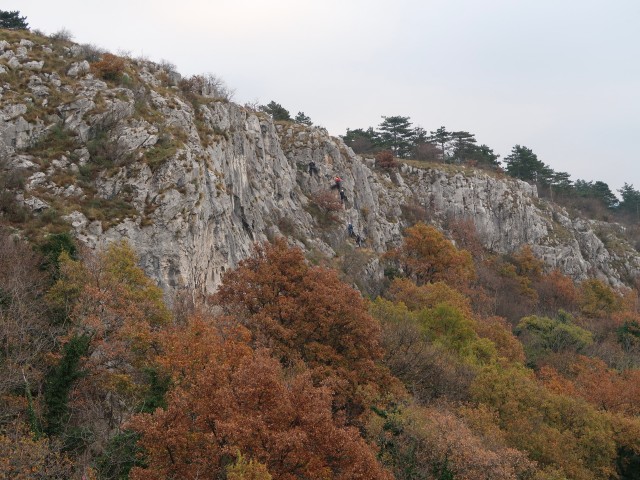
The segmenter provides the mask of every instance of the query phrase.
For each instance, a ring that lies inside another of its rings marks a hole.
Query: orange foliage
[[[548,274],[541,276],[535,285],[540,301],[540,305],[546,313],[554,314],[560,309],[571,311],[576,307],[578,300],[578,292],[572,279],[563,274],[559,270],[555,269]]]
[[[69,394],[70,417],[66,428],[91,425],[92,435],[89,448],[100,452],[121,421],[140,405],[149,387],[146,369],[153,364],[155,335],[160,328],[168,323],[171,315],[163,302],[163,293],[137,265],[137,259],[132,249],[124,242],[115,242],[98,255],[87,255],[83,262],[71,260],[66,254],[61,256],[60,278],[49,292],[49,300],[54,304],[60,302],[73,304],[70,314],[71,324],[68,335],[89,336],[91,340],[86,357],[82,359],[82,368],[87,374],[79,376]]]
[[[491,340],[495,346],[499,356],[507,359],[512,362],[524,363],[525,359],[525,355],[522,343],[514,336],[508,323],[503,317],[494,316],[479,318],[475,324],[475,330],[479,337]]]
[[[394,153],[388,150],[384,150],[376,154],[375,158],[376,166],[385,169],[389,170],[390,169],[397,168],[399,164],[395,159],[393,154]]]
[[[418,310],[424,308],[433,308],[440,304],[446,304],[455,308],[467,318],[471,319],[475,317],[471,308],[470,300],[461,293],[442,282],[430,283],[420,286],[407,279],[394,279],[386,294],[395,302],[402,302],[411,310]],[[477,318],[472,324],[474,330],[479,337],[491,340],[495,345],[499,355],[511,361],[524,362],[524,351],[520,342],[513,334],[510,327],[504,318],[496,316],[489,316],[482,318]]]
[[[470,252],[475,260],[482,259],[486,252],[485,248],[480,240],[475,224],[470,218],[450,218],[447,223],[447,228],[450,232],[458,247],[466,250]]]
[[[70,459],[60,451],[60,445],[45,438],[38,439],[31,433],[26,425],[13,424],[4,428],[4,432],[0,434],[0,478],[12,480],[53,479],[71,478],[73,465]]]
[[[521,276],[525,276],[532,280],[538,279],[542,275],[543,269],[543,262],[537,258],[529,245],[524,245],[520,251],[512,255],[512,260],[517,269],[517,274]]]
[[[545,367],[540,371],[539,375],[547,387],[556,392],[583,398],[600,409],[622,413],[632,416],[640,414],[640,370],[633,369],[620,373],[614,370],[609,369],[602,360],[583,356],[579,356],[570,368],[569,378],[562,377],[553,368]]]
[[[250,453],[253,460],[265,466],[271,476],[279,480],[291,480],[302,478],[369,479],[391,479],[390,475],[377,463],[374,453],[360,437],[356,428],[342,426],[332,418],[330,390],[324,387],[314,387],[309,373],[285,372],[280,363],[263,350],[254,351],[247,342],[251,334],[242,327],[224,327],[225,320],[211,321],[195,318],[184,328],[176,329],[162,335],[161,344],[165,353],[157,360],[174,379],[174,389],[169,393],[165,410],[157,409],[155,413],[136,415],[129,426],[142,434],[140,443],[147,452],[148,467],[133,469],[133,479],[180,478],[219,478],[238,452]]]
[[[382,459],[393,465],[396,478],[404,480],[417,479],[438,479],[453,478],[463,480],[489,479],[496,480],[515,480],[521,478],[531,478],[535,471],[535,462],[528,460],[526,454],[505,446],[503,442],[489,436],[484,437],[474,433],[465,423],[463,419],[448,411],[435,408],[424,408],[411,406],[402,411],[371,420],[369,428],[383,446]]]
[[[607,317],[613,313],[621,310],[622,306],[620,295],[602,281],[595,279],[584,280],[580,286],[580,305],[582,313],[587,316],[594,318]]]
[[[390,252],[389,256],[399,261],[406,274],[414,279],[418,285],[430,282],[443,281],[453,286],[466,286],[476,276],[471,256],[467,251],[459,250],[439,231],[435,227],[426,225],[420,222],[414,226],[406,229],[403,245],[394,251]]]
[[[235,316],[251,331],[253,346],[269,348],[285,367],[302,361],[311,370],[315,385],[327,385],[335,391],[335,407],[345,408],[349,418],[354,419],[367,410],[371,401],[390,386],[391,378],[387,371],[376,363],[382,356],[380,327],[370,315],[360,293],[340,281],[335,271],[320,267],[308,266],[300,249],[288,247],[284,239],[279,239],[273,244],[258,245],[254,256],[241,262],[237,270],[228,273],[214,298],[227,314]]]
[[[115,55],[109,53],[105,53],[100,62],[96,62],[91,65],[91,71],[97,76],[106,80],[116,80],[120,78],[125,69],[125,64],[124,59]]]

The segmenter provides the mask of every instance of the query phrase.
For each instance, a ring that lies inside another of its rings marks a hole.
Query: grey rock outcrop
[[[310,253],[331,256],[343,255],[351,248],[345,227],[349,221],[365,239],[369,251],[380,254],[402,242],[402,229],[418,218],[444,227],[453,218],[472,220],[484,245],[495,252],[510,253],[528,244],[549,265],[580,279],[594,274],[617,286],[640,274],[640,255],[616,234],[616,226],[571,217],[565,210],[538,198],[536,188],[524,182],[486,172],[449,166],[428,168],[403,164],[398,171],[388,172],[375,168],[373,160],[360,157],[322,128],[273,122],[267,115],[223,100],[206,98],[191,102],[174,86],[178,81],[157,65],[144,61],[136,65],[135,87],[115,86],[86,74],[89,66],[75,58],[60,75],[43,64],[40,70],[23,71],[33,91],[22,92],[40,98],[42,114],[27,116],[27,101],[14,94],[0,112],[0,154],[9,159],[8,167],[26,172],[23,197],[33,211],[47,206],[46,195],[62,199],[67,205],[62,213],[80,240],[94,249],[111,241],[127,238],[138,252],[144,269],[168,291],[186,287],[210,293],[218,286],[224,273],[250,254],[253,243],[282,234]],[[37,142],[63,127],[74,145],[47,162],[38,161]],[[318,197],[329,191],[335,174],[341,175],[347,194],[345,209],[330,215],[320,209]],[[382,276],[376,255],[364,268],[372,276]],[[32,64],[39,49],[23,43]],[[308,162],[314,161],[319,172],[309,176]],[[5,53],[19,46],[1,44]]]

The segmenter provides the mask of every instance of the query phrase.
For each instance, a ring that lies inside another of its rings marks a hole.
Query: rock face
[[[400,243],[402,229],[418,218],[444,227],[452,217],[472,220],[484,245],[496,252],[510,253],[528,243],[545,262],[579,279],[595,274],[616,286],[640,274],[640,255],[615,233],[620,227],[571,217],[562,209],[538,198],[533,185],[485,172],[447,166],[432,168],[403,165],[395,172],[377,170],[372,159],[361,158],[322,128],[273,122],[267,115],[227,101],[174,87],[180,76],[150,62],[129,62],[125,79],[115,82],[94,78],[80,48],[63,48],[37,36],[27,43],[5,42],[2,46],[0,77],[2,105],[0,112],[0,154],[6,170],[21,173],[27,180],[15,198],[36,213],[55,205],[82,241],[93,248],[124,237],[134,245],[146,271],[168,291],[184,287],[212,293],[220,282],[223,273],[251,253],[252,244],[282,233],[310,253],[332,256],[346,254],[354,248],[348,240],[346,226],[350,221],[372,251],[379,254]],[[338,195],[330,188],[334,174],[341,175],[347,198],[344,209],[335,213],[323,211],[322,195]],[[381,275],[374,255],[368,268],[371,275]],[[318,173],[309,175],[308,162],[315,161]],[[20,81],[9,82],[9,70]],[[33,89],[23,88],[25,78]]]

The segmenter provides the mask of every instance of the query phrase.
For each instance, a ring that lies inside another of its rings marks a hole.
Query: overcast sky
[[[51,34],[65,26],[79,43],[93,43],[117,53],[121,50],[157,61],[165,58],[175,64],[183,75],[211,72],[222,77],[236,91],[235,100],[240,103],[258,100],[262,105],[274,99],[294,115],[301,110],[334,135],[344,134],[347,128],[377,127],[383,114],[409,116],[413,124],[432,131],[444,124],[449,130],[469,130],[504,158],[515,144],[526,145],[555,170],[571,172],[573,178],[606,181],[614,191],[627,182],[640,188],[640,0],[320,0],[313,2],[305,0],[111,0],[104,2],[85,0],[0,0],[2,10],[20,10],[32,27]]]

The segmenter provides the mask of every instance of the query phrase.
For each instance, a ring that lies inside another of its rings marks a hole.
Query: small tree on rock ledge
[[[28,24],[26,21],[26,17],[21,17],[19,11],[6,11],[0,10],[0,28],[15,30],[24,30],[28,29]]]

